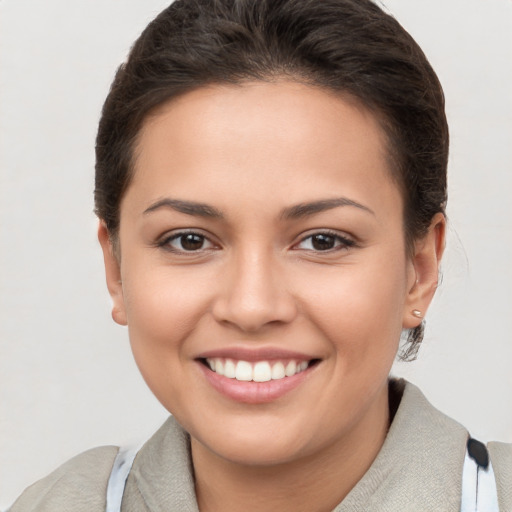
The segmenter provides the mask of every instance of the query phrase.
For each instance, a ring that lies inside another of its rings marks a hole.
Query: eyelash
[[[322,230],[309,234],[301,239],[299,243],[295,244],[294,248],[303,243],[315,237],[322,236],[332,238],[338,245],[332,248],[322,250],[313,248],[304,250],[310,251],[316,253],[330,253],[341,250],[346,250],[352,247],[356,247],[357,245],[355,241],[334,231],[326,230]]]
[[[210,250],[215,247],[215,244],[205,235],[199,232],[193,230],[181,231],[165,237],[158,242],[157,241],[157,246],[164,249],[170,252],[181,254],[196,254],[205,248],[202,247],[197,250],[178,249],[171,246],[171,242],[181,239],[188,235],[193,235],[201,239],[203,244],[208,242],[211,246],[206,249],[206,250]]]
[[[182,254],[196,254],[204,250],[210,250],[215,248],[215,244],[205,235],[193,230],[181,231],[168,236],[157,242],[157,246],[171,252]],[[356,241],[341,235],[336,232],[328,230],[314,232],[305,236],[291,248],[296,248],[308,240],[313,240],[314,237],[324,237],[332,239],[336,245],[334,247],[325,249],[315,249],[314,247],[303,249],[314,253],[330,253],[351,248],[356,246]],[[172,247],[171,242],[182,239],[188,235],[193,235],[201,239],[202,246],[206,243],[210,244],[209,248],[200,247],[196,250],[192,249],[179,248]]]

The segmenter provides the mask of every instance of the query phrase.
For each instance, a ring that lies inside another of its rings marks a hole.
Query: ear
[[[426,235],[414,243],[414,253],[409,262],[408,277],[408,291],[403,316],[403,328],[410,329],[419,326],[432,300],[438,285],[440,265],[445,246],[446,218],[442,213],[438,213],[433,218]]]
[[[115,254],[114,248],[105,223],[100,220],[98,231],[98,237],[103,253],[106,277],[107,287],[113,302],[112,315],[113,320],[120,325],[127,325],[127,320],[125,308],[122,282],[121,277],[120,264]]]

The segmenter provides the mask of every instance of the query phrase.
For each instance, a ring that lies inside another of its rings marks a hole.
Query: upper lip
[[[230,347],[205,351],[197,355],[195,359],[223,358],[228,359],[241,360],[249,362],[283,360],[309,361],[320,358],[316,356],[299,352],[288,350],[276,347],[246,348],[248,347]]]

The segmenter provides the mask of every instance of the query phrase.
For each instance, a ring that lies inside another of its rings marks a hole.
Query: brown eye
[[[332,249],[335,247],[336,240],[334,236],[330,235],[322,234],[318,234],[311,237],[311,244],[314,250],[322,251]]]
[[[167,250],[178,253],[193,252],[197,252],[203,250],[211,249],[215,246],[204,235],[193,232],[181,232],[168,237],[158,244],[160,246]]]
[[[346,249],[355,245],[354,241],[338,234],[327,232],[318,232],[320,233],[315,233],[304,238],[302,240],[295,248],[299,249],[316,252],[337,251],[335,250]]]
[[[188,233],[190,234],[181,235],[179,238],[180,243],[182,248],[187,251],[194,251],[203,248],[204,243],[206,239],[204,237],[193,233]]]

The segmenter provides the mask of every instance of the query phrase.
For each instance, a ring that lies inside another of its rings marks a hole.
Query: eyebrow
[[[287,220],[294,219],[298,219],[338,207],[349,206],[355,207],[374,215],[376,214],[369,208],[353,200],[343,197],[320,200],[306,203],[302,203],[286,208],[281,212],[280,217]],[[205,203],[167,198],[163,198],[150,205],[143,213],[145,215],[163,208],[168,208],[187,215],[219,219],[223,219],[224,215],[221,211]]]
[[[355,207],[374,215],[376,214],[369,208],[351,199],[343,197],[321,200],[305,203],[301,203],[297,205],[284,209],[281,215],[282,218],[287,219],[296,219],[308,216],[338,207],[349,206]]]
[[[163,208],[169,208],[181,213],[189,215],[203,217],[221,219],[225,216],[220,211],[213,207],[207,204],[198,202],[168,198],[164,198],[155,202],[144,211],[144,215]]]

